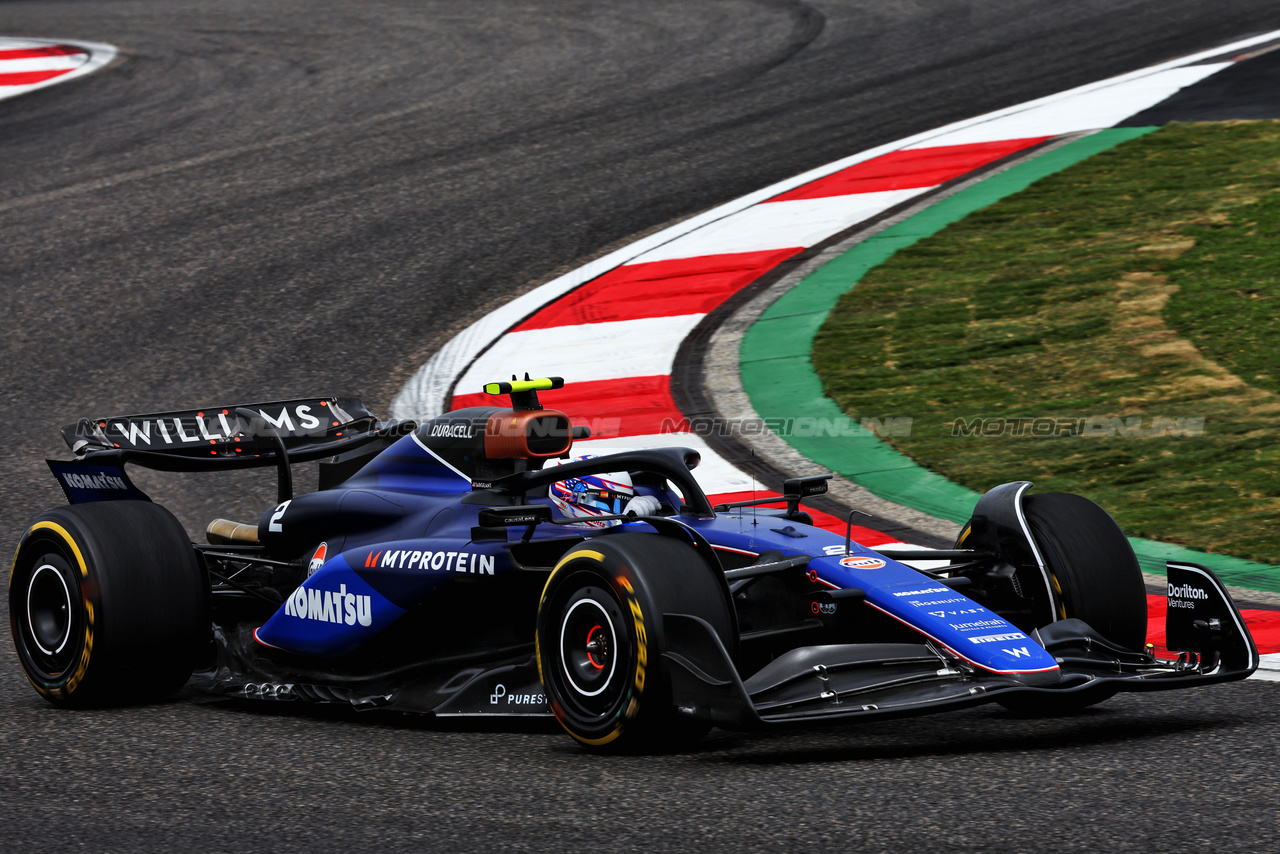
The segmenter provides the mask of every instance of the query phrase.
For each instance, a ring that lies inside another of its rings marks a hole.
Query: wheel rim
[[[28,586],[27,603],[28,618],[34,643],[41,652],[48,656],[55,656],[64,649],[70,634],[72,601],[69,588],[61,573],[51,564],[43,563],[34,570]]]
[[[562,588],[562,604],[554,611],[560,615],[552,625],[552,640],[556,661],[551,663],[550,678],[561,701],[558,714],[589,730],[615,717],[624,706],[632,667],[633,646],[621,605],[611,591],[599,585],[598,577],[586,573],[578,575]]]
[[[44,553],[29,564],[32,568],[25,582],[25,620],[20,620],[21,638],[30,662],[41,672],[51,678],[56,678],[69,668],[76,658],[79,646],[76,640],[81,622],[80,593],[69,563],[59,553]]]
[[[566,676],[575,692],[584,697],[596,697],[608,688],[616,668],[617,631],[611,615],[598,601],[588,598],[576,600],[568,609],[562,621],[560,636],[561,662]]]

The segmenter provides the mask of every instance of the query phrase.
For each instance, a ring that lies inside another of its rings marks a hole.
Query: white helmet
[[[614,472],[578,476],[555,482],[550,486],[548,493],[553,503],[565,517],[584,520],[573,524],[578,527],[602,528],[620,524],[620,520],[593,520],[592,516],[621,515],[636,493],[628,472]],[[575,459],[593,459],[597,455],[584,455]]]

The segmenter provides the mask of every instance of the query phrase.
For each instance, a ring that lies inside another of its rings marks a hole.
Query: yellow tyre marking
[[[28,530],[28,535],[39,529],[47,529],[52,530],[59,534],[67,545],[71,548],[75,555],[82,577],[87,577],[88,573],[86,561],[74,539],[66,529],[56,523],[48,521],[42,521],[34,525]]]
[[[49,529],[60,535],[64,542],[70,546],[76,557],[82,576],[87,577],[87,566],[82,554],[74,540],[64,527],[49,521],[42,521],[32,526],[20,539],[19,546],[15,553],[11,566],[10,579],[10,587],[16,568],[17,560],[22,546],[31,534],[40,529]]]
[[[40,693],[58,696],[73,692],[83,679],[87,670],[93,645],[93,630],[95,615],[92,601],[84,600],[86,614],[85,639],[84,648],[72,677],[67,682],[65,688],[45,689],[35,684],[34,680],[28,678]],[[23,537],[18,550],[31,534],[42,529],[54,531],[74,553],[82,577],[87,577],[88,573],[87,564],[81,551],[71,534],[59,524],[49,521],[41,521],[32,526]],[[18,554],[16,553],[11,568],[10,585],[16,568]]]
[[[545,602],[547,593],[553,580],[560,569],[567,564],[581,557],[593,559],[598,563],[603,564],[605,555],[597,551],[589,549],[581,549],[567,554],[558,562],[549,575],[541,595],[539,607]],[[618,737],[621,731],[621,726],[605,737],[598,739],[584,739],[567,726],[557,714],[557,719],[565,730],[576,739],[584,743],[594,746],[604,745]],[[540,636],[535,632],[535,656],[540,680],[545,686],[540,651]]]
[[[1063,591],[1059,581],[1054,573],[1050,572],[1049,576],[1058,599],[1057,604],[1057,610],[1059,615],[1059,619],[1067,619],[1067,614],[1063,595]]]
[[[607,744],[613,741],[621,735],[623,731],[621,723],[610,733],[600,738],[592,739],[585,738],[577,734],[565,727],[566,731],[576,739],[585,744],[593,746],[599,746]]]
[[[540,599],[540,606],[545,601],[546,595],[552,581],[559,570],[568,563],[580,557],[588,557],[593,559],[599,563],[603,564],[604,560],[604,555],[598,551],[587,549],[583,549],[566,554],[557,564],[550,574],[542,592]]]
[[[629,597],[628,604],[631,613],[636,634],[637,652],[637,665],[634,683],[637,692],[643,692],[647,665],[647,634],[644,619],[644,615],[639,603],[634,597]]]
[[[553,570],[552,575],[570,561],[582,557],[589,557],[594,559],[598,562],[604,563],[604,555],[598,551],[587,549],[580,549],[566,554],[557,564]]]
[[[540,599],[540,606],[545,601],[548,589],[557,573],[567,564],[580,558],[590,558],[600,564],[604,564],[604,554],[590,549],[580,549],[567,554],[556,564],[548,578]],[[557,716],[563,728],[578,741],[589,746],[601,746],[616,740],[624,730],[624,724],[620,722],[610,733],[598,738],[586,738],[573,731]],[[639,654],[642,659],[647,659],[647,643],[642,622],[638,624],[640,632],[640,642]],[[542,665],[540,651],[540,639],[535,632],[535,657],[537,662],[540,680],[542,680]],[[627,578],[623,575],[618,581],[630,594],[634,595],[634,589]],[[638,688],[642,690],[644,677],[644,665],[640,664],[638,678]],[[633,616],[638,609],[637,605],[629,603]],[[629,711],[635,707],[635,699],[633,698]]]

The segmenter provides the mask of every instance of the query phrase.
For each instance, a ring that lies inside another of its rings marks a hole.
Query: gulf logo
[[[327,543],[322,542],[317,549],[309,562],[308,569],[308,577],[316,572],[324,563],[326,559]]]
[[[851,556],[840,559],[841,566],[852,569],[869,570],[879,569],[886,566],[886,561],[880,558],[861,556],[856,557]]]

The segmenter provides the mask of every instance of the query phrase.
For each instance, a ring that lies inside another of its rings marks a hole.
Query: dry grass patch
[[[919,462],[979,492],[1016,477],[1037,480],[1038,489],[1084,493],[1110,509],[1129,533],[1280,564],[1280,369],[1280,122],[1173,125],[1059,172],[899,253],[866,276],[839,304],[817,337],[813,360],[830,396],[855,417],[914,416],[912,435],[891,441]],[[1000,418],[1119,419],[1111,435],[1017,436],[955,435],[957,419]],[[1203,430],[1186,429],[1202,418]]]

